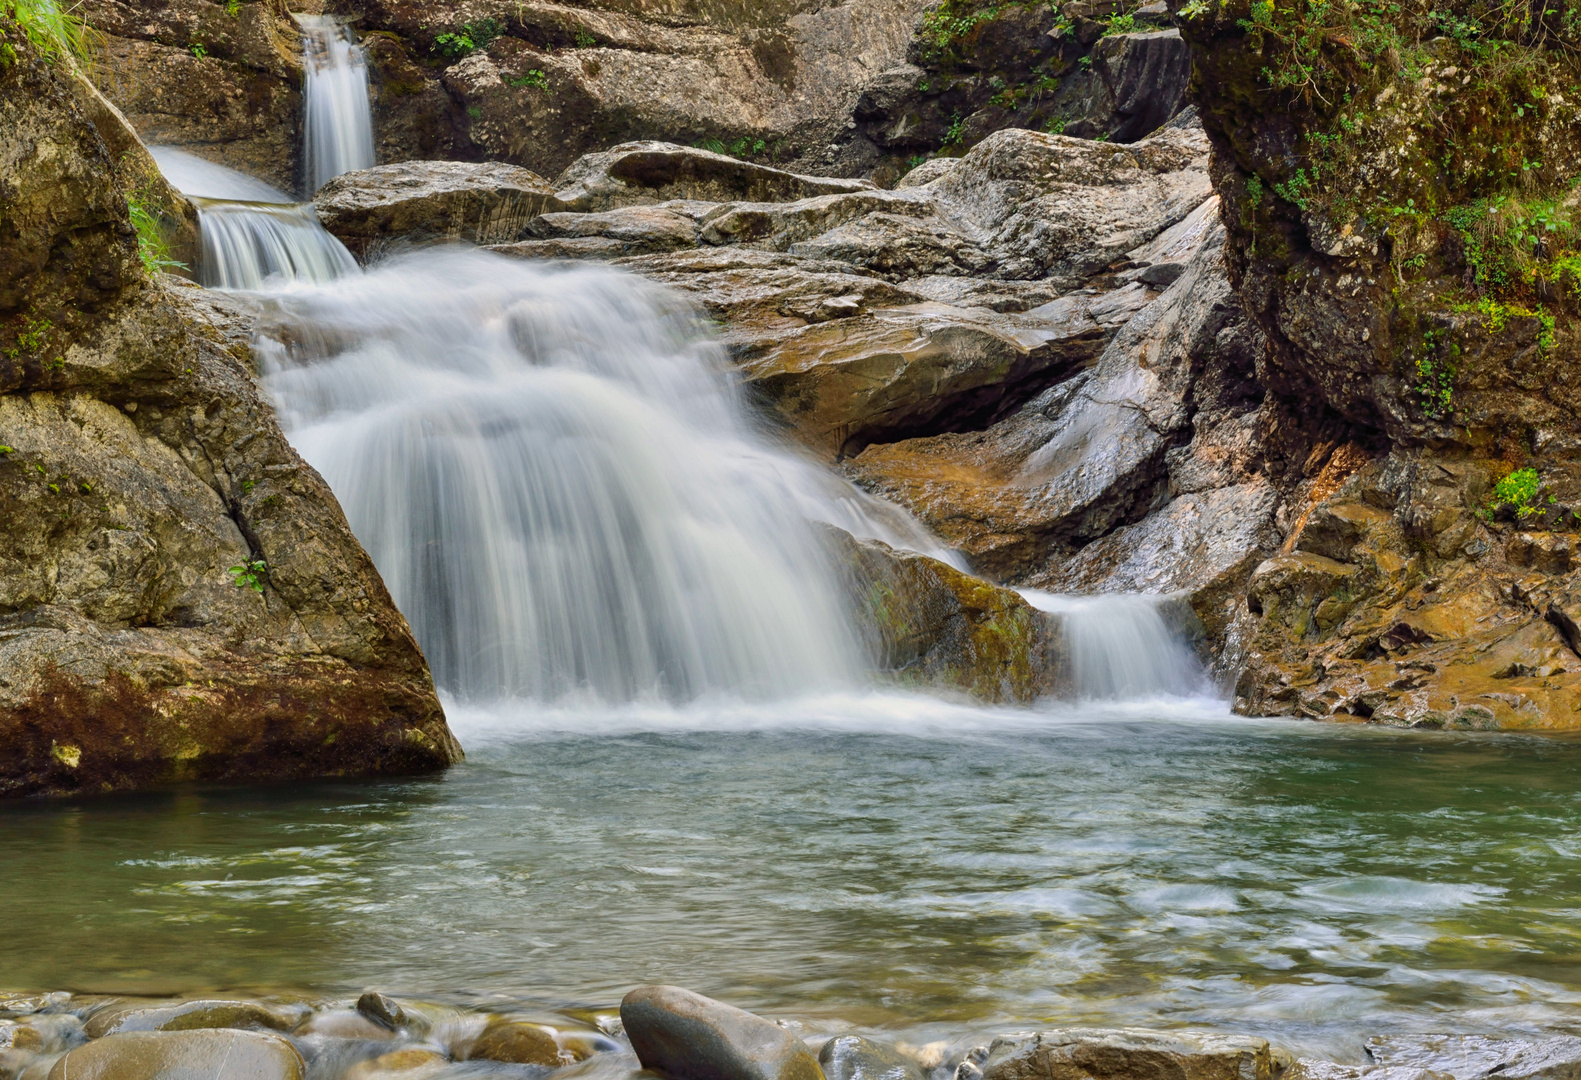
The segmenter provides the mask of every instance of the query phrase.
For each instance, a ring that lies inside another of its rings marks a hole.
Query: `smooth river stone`
[[[90,1040],[116,1033],[140,1031],[169,1031],[220,1028],[253,1028],[285,1030],[292,1026],[295,1017],[283,1011],[245,1000],[198,1000],[169,1004],[106,1009],[92,1016],[84,1026],[84,1033]]]
[[[397,1077],[401,1080],[413,1080],[439,1071],[446,1067],[448,1060],[442,1055],[430,1049],[411,1047],[387,1053],[375,1058],[359,1062],[351,1067],[342,1075],[341,1080],[380,1080],[387,1077]]]
[[[108,1035],[69,1052],[57,1061],[48,1075],[48,1080],[303,1080],[305,1069],[301,1056],[286,1038],[272,1033],[236,1030],[209,1029],[171,1032],[132,1032]]]
[[[466,1051],[466,1060],[482,1059],[505,1063],[540,1065],[555,1067],[565,1063],[560,1056],[560,1047],[552,1033],[540,1025],[523,1022],[501,1021],[489,1024]]]
[[[1271,1080],[1274,1070],[1270,1045],[1266,1039],[1195,1032],[1159,1032],[1136,1029],[1060,1029],[994,1039],[982,1080]]]
[[[818,1059],[827,1080],[924,1080],[924,1074],[918,1063],[891,1046],[853,1035],[845,1035],[828,1040],[819,1051]]]
[[[624,1030],[643,1067],[673,1080],[824,1080],[823,1072],[808,1047],[794,1034],[761,1017],[678,987],[654,984],[635,989],[623,999],[620,1011]]]

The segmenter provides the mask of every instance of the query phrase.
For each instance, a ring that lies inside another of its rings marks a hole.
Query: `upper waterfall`
[[[304,149],[304,178],[309,196],[341,173],[372,167],[375,162],[369,94],[369,82],[365,56],[345,24],[329,16],[298,15],[296,19],[303,32],[305,80]]]

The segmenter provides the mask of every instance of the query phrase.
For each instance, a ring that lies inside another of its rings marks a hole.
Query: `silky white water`
[[[358,271],[357,264],[342,243],[322,228],[311,203],[293,203],[289,196],[262,181],[170,147],[149,148],[166,179],[191,199],[199,212],[201,249],[195,272],[200,283],[213,288],[256,290],[269,286],[296,283],[323,283]]]
[[[362,49],[356,44],[348,27],[331,16],[297,15],[297,20],[303,32],[305,78],[304,149],[304,172],[309,195],[329,181],[342,173],[371,167],[375,162],[366,60]]]
[[[710,693],[771,698],[854,683],[861,666],[829,560],[808,517],[818,517],[904,545],[924,533],[838,480],[766,442],[753,431],[723,375],[724,357],[700,332],[692,310],[658,287],[610,270],[533,265],[473,250],[421,252],[315,290],[293,290],[274,299],[257,343],[271,391],[294,443],[325,476],[417,634],[442,689],[466,699],[689,700]]]
[[[1124,700],[1204,692],[1207,684],[1196,658],[1165,621],[1159,607],[1160,597],[1138,594],[1073,596],[1023,589],[1020,594],[1037,609],[1059,615],[1070,657],[1070,675],[1076,697]]]

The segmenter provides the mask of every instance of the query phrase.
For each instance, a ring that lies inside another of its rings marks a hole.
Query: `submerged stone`
[[[917,1062],[903,1054],[893,1046],[853,1035],[845,1035],[828,1040],[820,1049],[819,1062],[827,1080],[924,1080],[924,1074]]]
[[[794,1034],[765,1019],[679,987],[655,984],[634,989],[621,1002],[621,1019],[626,1033],[643,1067],[673,1080],[823,1080],[823,1073],[808,1047]]]
[[[467,1049],[463,1057],[468,1060],[481,1059],[497,1062],[555,1067],[565,1063],[561,1056],[560,1048],[552,1032],[537,1024],[515,1021],[496,1021],[490,1023]]]
[[[84,1033],[91,1039],[120,1032],[191,1030],[213,1028],[240,1028],[285,1030],[291,1027],[295,1019],[290,1013],[254,1002],[242,1000],[198,1000],[169,1004],[104,1010],[93,1015],[84,1026]]]

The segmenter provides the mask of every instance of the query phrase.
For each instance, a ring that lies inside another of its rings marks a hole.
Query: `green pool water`
[[[9,805],[0,810],[7,934],[3,982],[15,988],[154,994],[382,990],[487,1007],[607,1008],[637,982],[669,981],[823,1030],[865,1030],[921,1041],[1058,1023],[1205,1026],[1267,1035],[1294,1049],[1354,1058],[1362,1036],[1385,1031],[1581,1030],[1581,741],[1546,736],[1422,733],[1229,718],[1213,703],[1187,701],[1032,712],[978,710],[894,695],[855,695],[767,707],[709,705],[684,711],[547,712],[528,705],[453,711],[469,760],[442,777]]]

